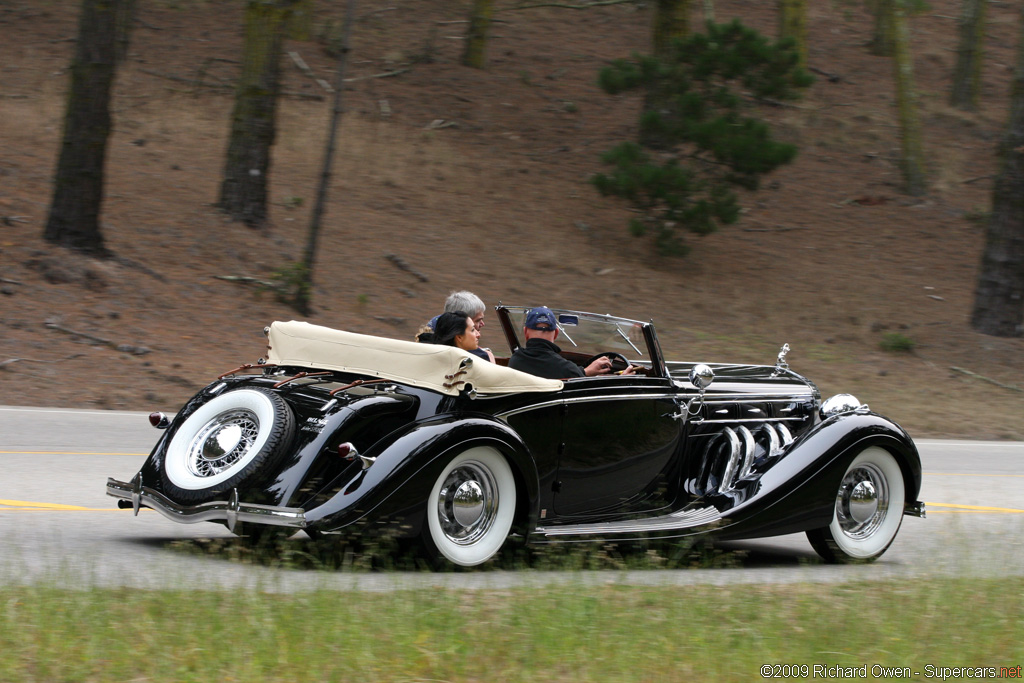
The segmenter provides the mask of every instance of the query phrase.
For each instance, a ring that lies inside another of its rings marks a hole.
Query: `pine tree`
[[[642,211],[642,217],[632,220],[629,227],[634,236],[652,232],[659,252],[677,256],[688,252],[680,228],[704,235],[739,219],[739,205],[733,187],[756,189],[762,175],[795,158],[796,146],[774,140],[766,123],[744,113],[750,105],[736,90],[740,88],[758,98],[789,98],[811,82],[811,77],[797,65],[798,56],[790,41],[771,43],[755,31],[736,21],[728,24],[708,24],[708,33],[698,33],[677,41],[663,58],[637,55],[631,60],[617,60],[600,73],[599,84],[610,95],[637,88],[658,95],[647,100],[659,103],[642,114],[639,129],[640,143],[624,142],[606,152],[601,160],[614,168],[608,173],[597,173],[591,180],[601,194],[624,197]],[[658,148],[660,162],[648,150]]]

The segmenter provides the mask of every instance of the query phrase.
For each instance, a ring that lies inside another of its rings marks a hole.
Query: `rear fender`
[[[308,525],[320,531],[335,531],[361,521],[385,521],[407,526],[406,534],[416,534],[422,521],[422,513],[436,478],[454,455],[465,448],[479,446],[493,446],[507,458],[517,479],[521,500],[516,519],[525,519],[529,528],[534,528],[537,520],[539,481],[536,467],[526,445],[509,426],[488,416],[447,415],[416,423],[402,433],[374,446],[361,455],[374,459],[371,465],[344,484],[338,493],[319,506],[306,511],[305,516]]]
[[[865,412],[833,416],[818,425],[791,446],[790,450],[744,492],[726,501],[715,501],[728,522],[720,531],[723,537],[738,538],[787,534],[827,526],[832,519],[838,485],[854,457],[869,446],[878,446],[890,452],[900,465],[904,478],[907,503],[917,501],[921,484],[921,462],[917,449],[909,435],[895,423],[875,413]]]

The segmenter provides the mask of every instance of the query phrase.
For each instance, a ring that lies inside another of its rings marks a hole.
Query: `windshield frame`
[[[552,308],[552,312],[560,319],[564,316],[574,316],[578,320],[607,325],[615,328],[626,344],[639,351],[640,356],[632,358],[650,366],[654,376],[666,376],[665,364],[652,321],[645,322],[608,314],[600,314],[568,309]],[[521,322],[532,306],[506,305],[499,303],[495,309],[505,335],[507,344],[512,354],[525,344]],[[640,330],[640,339],[631,338],[622,331],[624,327],[634,327]],[[584,353],[571,340],[562,350],[577,353]],[[571,339],[572,329],[567,330],[559,325],[561,332],[560,339]],[[620,349],[600,349],[594,352],[616,351]],[[624,353],[629,357],[631,353]]]

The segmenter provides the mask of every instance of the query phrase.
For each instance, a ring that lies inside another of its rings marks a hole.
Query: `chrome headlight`
[[[836,394],[823,402],[819,411],[823,420],[835,415],[853,412],[866,407],[861,404],[857,398],[850,394]]]

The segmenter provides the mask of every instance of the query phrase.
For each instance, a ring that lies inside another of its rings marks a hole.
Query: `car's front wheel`
[[[904,478],[899,464],[890,452],[873,445],[861,451],[851,462],[838,488],[832,522],[826,527],[808,531],[807,536],[813,548],[826,562],[839,563],[872,561],[884,553],[894,539],[901,525],[905,500]]]
[[[487,561],[500,550],[510,532],[515,516],[517,491],[514,475],[505,457],[492,447],[473,447],[461,452],[450,460],[436,479],[426,506],[427,527],[425,537],[427,548],[435,560],[444,559],[458,566],[475,566]]]
[[[295,429],[295,419],[291,409],[280,396],[264,389],[248,388],[226,392],[212,399],[195,410],[177,429],[165,451],[162,471],[165,489],[169,496],[182,503],[197,503],[215,499],[234,488],[263,476],[275,465],[291,443]]]

